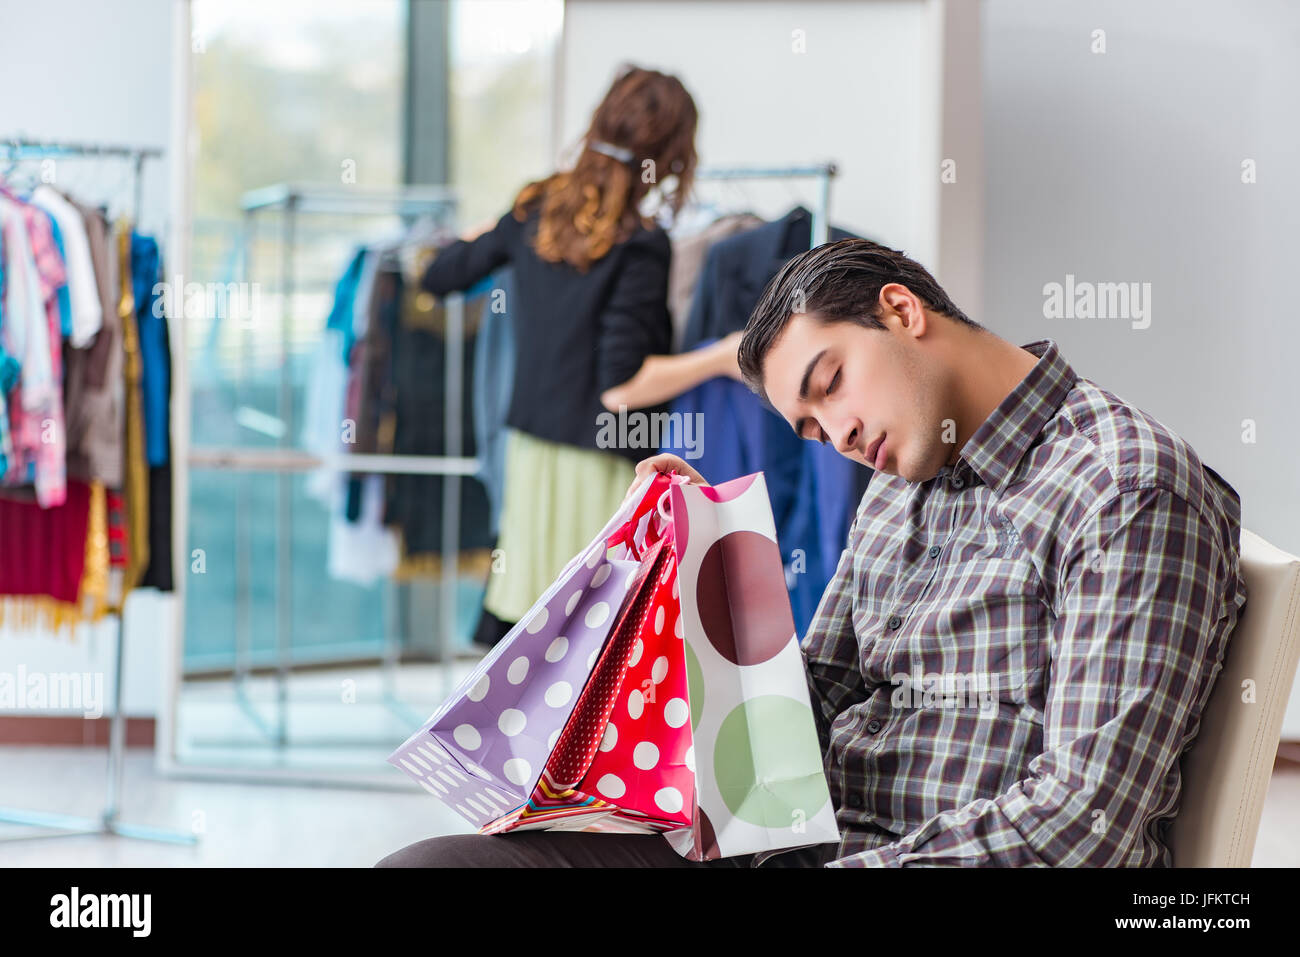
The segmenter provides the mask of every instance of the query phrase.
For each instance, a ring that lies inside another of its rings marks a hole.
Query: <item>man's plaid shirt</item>
[[[1050,339],[1025,345],[1040,361],[968,440],[955,464],[924,483],[877,472],[862,500],[839,565],[818,609],[803,647],[814,711],[842,841],[830,866],[980,865],[1169,866],[1165,830],[1180,806],[1180,756],[1192,741],[1246,596],[1239,568],[1239,497],[1184,441],[1150,416],[1075,373]]]

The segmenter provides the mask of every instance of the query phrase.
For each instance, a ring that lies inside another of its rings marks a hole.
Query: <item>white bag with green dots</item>
[[[681,856],[697,861],[839,841],[839,834],[828,788],[764,477],[758,472],[714,487],[673,485],[670,502],[678,560],[682,637],[685,644],[696,777],[696,812],[692,826],[664,834]]]

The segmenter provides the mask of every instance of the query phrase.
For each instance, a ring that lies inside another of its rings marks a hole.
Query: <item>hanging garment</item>
[[[60,340],[65,340],[69,338],[72,332],[71,321],[71,298],[68,284],[66,280],[57,290],[57,304],[58,308]],[[49,222],[54,243],[59,260],[65,266],[65,279],[67,276],[66,263],[67,259],[66,248],[58,221],[53,216],[49,214]]]
[[[136,311],[142,363],[142,394],[144,406],[148,471],[148,562],[138,587],[152,587],[162,591],[172,591],[174,587],[173,554],[173,511],[170,422],[171,376],[170,334],[162,300],[155,292],[156,284],[166,274],[156,240],[151,237],[134,234],[132,240],[132,268],[135,284],[137,307]]]
[[[516,295],[513,267],[506,267],[489,277],[489,298],[483,310],[474,347],[472,383],[475,450],[481,466],[475,475],[487,493],[489,505],[488,526],[490,536],[495,539],[498,534],[504,490],[505,456],[507,430],[506,421],[510,404],[516,359],[511,307]]]
[[[356,380],[357,404],[355,419],[355,440],[350,450],[356,454],[392,454],[395,423],[395,340],[400,322],[403,278],[394,253],[387,249],[380,255],[382,265],[376,268],[365,333],[357,342]],[[350,473],[346,509],[347,519],[357,521],[361,510],[361,485],[366,473]]]
[[[12,453],[3,479],[6,486],[34,484],[37,503],[46,508],[62,504],[66,496],[66,465],[61,326],[57,291],[67,283],[64,265],[54,241],[50,216],[41,208],[15,199],[6,190],[0,201],[12,203],[10,210],[21,215],[37,283],[35,300],[29,299],[26,324],[22,372],[10,395],[9,410]],[[21,236],[15,229],[10,238]]]
[[[103,388],[106,383],[121,382],[121,326],[118,308],[118,254],[110,223],[102,210],[81,203],[66,194],[62,195],[81,214],[86,231],[101,305],[102,319],[101,329],[87,349],[90,357],[85,374],[86,382],[94,389]]]
[[[364,246],[357,249],[344,272],[336,284],[333,306],[327,319],[326,328],[343,333],[340,344],[344,361],[349,354],[356,339],[354,320],[356,305],[362,298],[361,278],[368,258],[373,255],[371,250]],[[367,284],[364,301],[368,302],[370,288]]]
[[[0,343],[0,475],[4,472],[13,454],[13,449],[9,426],[8,393],[19,379],[20,369],[19,362],[6,352],[4,346]],[[0,305],[0,328],[3,324],[3,305]],[[0,287],[3,282],[3,267],[0,265]]]
[[[138,587],[152,587],[165,592],[174,591],[173,550],[172,465],[167,464],[159,466],[151,466],[149,470],[148,506],[148,565],[140,580]]]
[[[349,373],[348,361],[354,346],[352,320],[359,279],[368,250],[362,246],[356,250],[336,284],[332,306],[309,369],[300,441],[306,452],[326,460],[345,450],[343,445]],[[327,467],[312,470],[304,479],[307,494],[328,508],[334,500],[338,474]]]
[[[365,337],[372,317],[372,305],[375,293],[374,284],[380,259],[388,252],[391,256],[390,244],[376,244],[367,250],[360,263],[360,270],[351,309],[350,335],[349,346]]]
[[[59,385],[52,368],[46,302],[54,293],[51,282],[52,274],[45,273],[53,244],[47,226],[43,234],[34,220],[37,212],[34,207],[16,201],[5,191],[0,191],[0,214],[3,218],[3,234],[6,258],[5,332],[7,353],[17,359],[21,366],[20,383],[23,410],[40,413]]]
[[[72,347],[83,348],[89,345],[102,325],[102,308],[86,228],[81,214],[59,193],[47,185],[41,184],[32,191],[31,201],[46,210],[55,220],[62,240],[71,313],[70,331],[67,335]]]
[[[344,396],[344,411],[345,451],[350,453],[355,451],[357,425],[361,401],[361,375],[360,370],[365,350],[361,342],[356,342],[352,347],[348,358]],[[350,477],[345,475],[344,514],[355,520],[360,513],[360,486]]]
[[[80,608],[85,621],[100,621],[109,612],[110,584],[110,564],[107,507],[107,492],[102,482],[93,481],[89,483],[90,491],[84,570],[81,585]]]
[[[162,301],[156,290],[162,279],[162,263],[157,241],[152,237],[133,232],[130,239],[130,256],[136,327],[141,367],[140,388],[144,417],[146,455],[149,466],[158,466],[168,463],[170,367],[167,320],[162,308]]]
[[[67,474],[85,480],[99,480],[108,488],[120,489],[124,478],[123,463],[125,432],[125,387],[121,324],[115,292],[118,283],[116,244],[109,241],[107,224],[99,211],[84,206],[64,196],[82,217],[90,248],[102,313],[102,325],[88,349],[76,348],[65,342],[63,354],[65,375],[64,385],[67,444]]]
[[[673,352],[681,351],[688,319],[708,251],[721,240],[755,229],[765,224],[764,220],[752,213],[739,213],[721,216],[701,229],[679,238],[674,234],[672,246],[672,260],[669,273],[668,303],[673,322]]]
[[[41,629],[61,634],[83,618],[79,600],[87,558],[87,537],[90,515],[90,485],[70,479],[65,502],[60,506],[44,508],[34,501],[15,501],[0,494],[0,626],[23,630]]]
[[[47,220],[38,209],[16,200],[8,190],[0,189],[0,213],[5,256],[5,290],[3,334],[4,352],[19,363],[19,376],[12,384],[6,402],[8,415],[4,470],[0,480],[6,487],[35,483],[38,461],[43,473],[38,500],[48,507],[62,497],[62,483],[53,472],[61,473],[61,462],[54,461],[43,447],[43,437],[62,443],[62,429],[53,435],[55,401],[60,398],[52,352],[59,344],[59,338],[51,342],[49,305],[54,305],[55,285],[61,274]]]
[[[114,238],[118,254],[119,284],[118,311],[123,330],[125,413],[124,492],[129,530],[128,552],[129,559],[123,574],[122,599],[137,585],[149,561],[149,509],[148,500],[149,484],[147,455],[145,445],[145,419],[141,390],[142,366],[140,345],[136,321],[136,306],[132,268],[132,229],[128,222],[122,221],[115,227]]]
[[[342,453],[387,454],[392,452],[391,370],[393,329],[398,306],[393,300],[400,292],[400,277],[387,276],[376,286],[375,264],[385,251],[363,247],[356,251],[336,285],[335,295],[308,384],[309,406],[302,430],[306,448],[324,458]],[[368,586],[397,572],[400,555],[400,536],[384,524],[385,476],[371,473],[340,473],[321,468],[308,477],[308,492],[329,509],[328,571],[332,578]]]
[[[446,430],[446,346],[447,310],[444,301],[405,281],[400,323],[397,329],[393,371],[394,430],[393,453],[401,455],[444,455],[448,453]],[[403,574],[435,574],[441,566],[443,522],[443,475],[388,475],[384,523],[397,529],[402,537]],[[461,456],[472,457],[477,454],[474,403],[478,337],[490,297],[487,279],[466,292],[463,305],[463,345],[460,402]],[[460,562],[470,562],[469,567],[480,567],[492,542],[487,491],[478,479],[468,476],[458,479],[460,496],[457,537]],[[481,551],[484,556],[467,557]]]
[[[708,251],[682,341],[683,350],[695,349],[704,339],[720,339],[733,332],[743,330],[767,283],[790,258],[809,249],[813,216],[804,206],[797,206],[781,219],[717,242]],[[848,238],[862,238],[839,228],[831,228],[830,241]]]
[[[0,384],[5,385],[1,399],[5,411],[0,430],[0,479],[15,460],[14,438],[10,426],[10,404],[16,404],[21,415],[19,395],[9,396],[19,382],[27,349],[28,328],[38,308],[36,298],[37,279],[24,224],[12,203],[0,199],[0,267],[3,279],[0,301]]]
[[[384,504],[384,475],[363,474],[356,490],[359,511],[355,519],[345,518],[343,504],[351,483],[345,475],[335,474],[334,493],[330,511],[327,569],[330,577],[368,587],[396,572],[400,556],[399,537],[381,523]]]

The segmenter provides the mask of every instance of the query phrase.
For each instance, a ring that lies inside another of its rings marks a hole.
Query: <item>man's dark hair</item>
[[[873,329],[885,329],[878,317],[880,291],[885,284],[898,283],[907,287],[931,310],[978,329],[984,328],[961,312],[926,269],[900,252],[864,239],[849,238],[819,246],[792,259],[770,280],[748,321],[739,347],[738,364],[747,384],[766,400],[761,372],[764,359],[795,313],[814,313],[825,322],[849,321]]]

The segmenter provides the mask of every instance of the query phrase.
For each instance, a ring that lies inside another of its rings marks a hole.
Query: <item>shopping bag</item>
[[[664,831],[690,825],[694,812],[695,777],[685,651],[677,629],[679,614],[676,561],[671,524],[667,526],[650,571],[649,599],[639,617],[623,678],[609,708],[603,712],[599,745],[576,788],[613,803],[618,810],[614,817],[652,831]]]
[[[543,773],[527,805],[483,830],[491,834],[516,829],[555,829],[633,833],[655,833],[691,824],[694,789],[684,650],[676,631],[675,563],[669,524],[665,538],[655,541],[655,529],[644,537],[651,543],[643,555],[641,576]],[[656,482],[651,494],[660,495]]]
[[[689,728],[685,728],[685,662],[679,641],[672,637],[676,599],[671,597],[671,526],[666,520],[651,521],[672,480],[666,475],[655,476],[632,518],[607,540],[607,545],[624,547],[641,558],[641,566],[617,622],[526,806],[480,830],[490,834],[513,830],[660,831],[689,824],[694,775],[685,764],[690,744]],[[669,712],[677,721],[669,726],[663,723],[662,705],[675,700]],[[619,740],[611,713],[618,710],[626,732]]]
[[[684,858],[700,860],[837,841],[838,833],[826,781],[763,477],[759,473],[712,489],[676,485],[660,494],[657,483],[647,493],[672,504],[661,525],[629,523],[622,528],[634,555],[641,544],[643,573],[527,805],[485,830],[489,833],[521,829],[662,833]]]
[[[686,659],[696,807],[690,827],[667,832],[664,837],[683,857],[695,861],[838,841],[839,836],[826,779],[764,478],[759,472],[713,487],[675,484],[670,491],[680,616],[679,621]]]
[[[387,759],[474,826],[481,828],[521,806],[531,793],[572,712],[642,565],[625,544],[611,550],[607,542],[613,531],[649,516],[636,512],[644,495],[634,496],[624,503],[589,546],[568,562],[556,580],[526,614],[457,687],[440,708]],[[647,479],[639,489],[643,493],[653,479]]]

